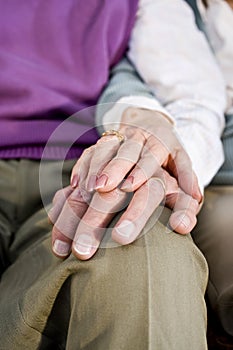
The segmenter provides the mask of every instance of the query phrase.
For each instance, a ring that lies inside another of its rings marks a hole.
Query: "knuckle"
[[[95,147],[95,145],[93,145],[89,147],[84,150],[81,157],[84,156],[88,155],[94,151]]]
[[[194,214],[196,214],[199,208],[199,204],[197,200],[193,198],[191,198],[190,209]]]
[[[69,206],[71,209],[75,209],[81,205],[79,204],[84,204],[85,202],[84,197],[85,197],[84,193],[83,196],[80,189],[75,193],[73,192],[69,197],[67,200],[67,202]]]
[[[60,200],[63,198],[64,198],[64,189],[60,189],[58,190],[57,190],[53,198],[52,203],[54,205]]]
[[[146,145],[149,151],[150,152],[155,155],[163,154],[161,155],[166,156],[170,153],[171,153],[169,150],[169,146],[164,143],[166,142],[164,142],[155,136],[153,134],[153,136],[151,135],[148,139]]]
[[[131,117],[138,116],[139,109],[135,107],[129,106],[131,107],[127,107],[124,111],[122,117],[122,119],[123,121],[130,116]]]
[[[158,190],[161,190],[161,194],[164,195],[166,191],[164,182],[160,179],[155,177],[153,177],[149,179],[148,182],[150,189],[158,193]]]

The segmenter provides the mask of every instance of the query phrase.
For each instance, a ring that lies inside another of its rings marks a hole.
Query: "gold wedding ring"
[[[123,135],[119,132],[117,130],[111,129],[112,130],[108,130],[102,133],[102,137],[106,136],[110,136],[112,135],[117,136],[118,140],[121,142],[125,141],[124,140],[124,135]]]

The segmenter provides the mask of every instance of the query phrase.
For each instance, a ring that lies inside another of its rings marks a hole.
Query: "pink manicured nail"
[[[92,240],[90,236],[86,234],[81,234],[78,238],[78,239],[75,243],[74,248],[77,253],[81,255],[87,255],[91,252],[93,247],[92,244]]]
[[[128,177],[123,183],[120,188],[122,190],[128,191],[132,191],[132,185],[134,181],[134,177],[132,175]]]
[[[56,239],[53,245],[53,250],[57,255],[62,256],[67,256],[70,252],[71,248],[69,243],[67,242],[66,242]]]
[[[99,189],[104,187],[107,183],[108,180],[108,176],[105,174],[102,175],[97,179],[95,189]]]
[[[72,185],[70,186],[74,188],[77,187],[79,180],[79,178],[77,174],[76,174],[72,177],[71,182],[70,184]]]
[[[87,191],[89,192],[93,192],[96,187],[97,180],[97,176],[95,175],[91,175],[88,181],[87,187]]]

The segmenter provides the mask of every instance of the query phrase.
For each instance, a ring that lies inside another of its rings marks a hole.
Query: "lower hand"
[[[164,171],[163,177],[163,181],[153,176],[137,190],[135,192],[127,207],[129,194],[117,188],[109,192],[103,193],[95,192],[92,196],[89,203],[86,201],[90,198],[85,198],[87,193],[82,192],[78,187],[74,189],[69,186],[62,190],[58,191],[54,198],[53,208],[50,212],[50,218],[54,225],[52,233],[53,251],[58,257],[65,258],[72,252],[78,258],[82,260],[86,260],[92,257],[97,250],[108,226],[114,216],[126,206],[126,209],[112,230],[112,237],[114,241],[120,244],[128,244],[137,239],[148,220],[154,211],[164,199],[166,205],[173,209],[170,219],[170,226],[177,232],[184,234],[190,232],[196,223],[196,216],[200,206],[196,200],[179,189],[177,181]]]

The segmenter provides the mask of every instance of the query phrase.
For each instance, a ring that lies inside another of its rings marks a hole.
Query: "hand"
[[[117,211],[120,211],[127,201],[127,192],[135,192],[126,210],[114,228],[112,235],[115,240],[122,244],[128,244],[136,239],[150,216],[165,196],[167,205],[174,210],[170,219],[171,228],[182,234],[189,233],[196,223],[196,215],[199,209],[199,203],[202,198],[195,175],[192,169],[190,160],[176,137],[172,124],[161,114],[147,110],[130,108],[123,115],[119,132],[125,136],[125,141],[122,145],[116,136],[104,136],[96,144],[85,151],[78,161],[73,169],[71,182],[73,187],[57,194],[54,201],[53,216],[52,220],[55,224],[53,231],[53,246],[55,253],[59,256],[68,256],[72,245],[73,252],[79,259],[89,259],[98,248],[107,226]],[[120,234],[123,229],[127,234]]]
[[[192,169],[191,162],[186,152],[179,141],[171,123],[165,116],[158,112],[136,108],[128,108],[123,114],[119,130],[120,134],[124,135],[125,141],[121,144],[116,136],[112,135],[103,137],[93,146],[84,152],[73,169],[71,180],[71,184],[75,187],[78,183],[80,187],[90,192],[97,190],[100,192],[107,192],[112,190],[121,184],[124,178],[125,180],[121,188],[123,191],[135,191],[149,179],[153,176],[161,177],[160,173],[162,168],[167,170],[177,181],[179,186],[184,192],[201,202],[202,198],[197,179]]]
[[[117,188],[107,193],[94,193],[88,206],[87,199],[84,199],[86,194],[78,188],[73,189],[70,186],[62,190],[58,191],[54,198],[53,207],[49,215],[51,220],[54,224],[52,235],[53,251],[58,257],[65,258],[70,254],[72,249],[74,255],[81,260],[85,260],[90,258],[94,255],[98,248],[108,225],[117,212],[121,210],[127,205],[127,208],[122,215],[112,230],[112,239],[121,244],[128,244],[134,241],[138,237],[149,218],[165,197],[167,206],[174,208],[170,218],[170,225],[177,231],[184,234],[189,232],[196,225],[196,215],[200,206],[197,201],[179,189],[177,182],[167,172],[163,171],[164,186],[160,179],[152,177],[137,190],[135,192],[128,206],[129,194]]]

